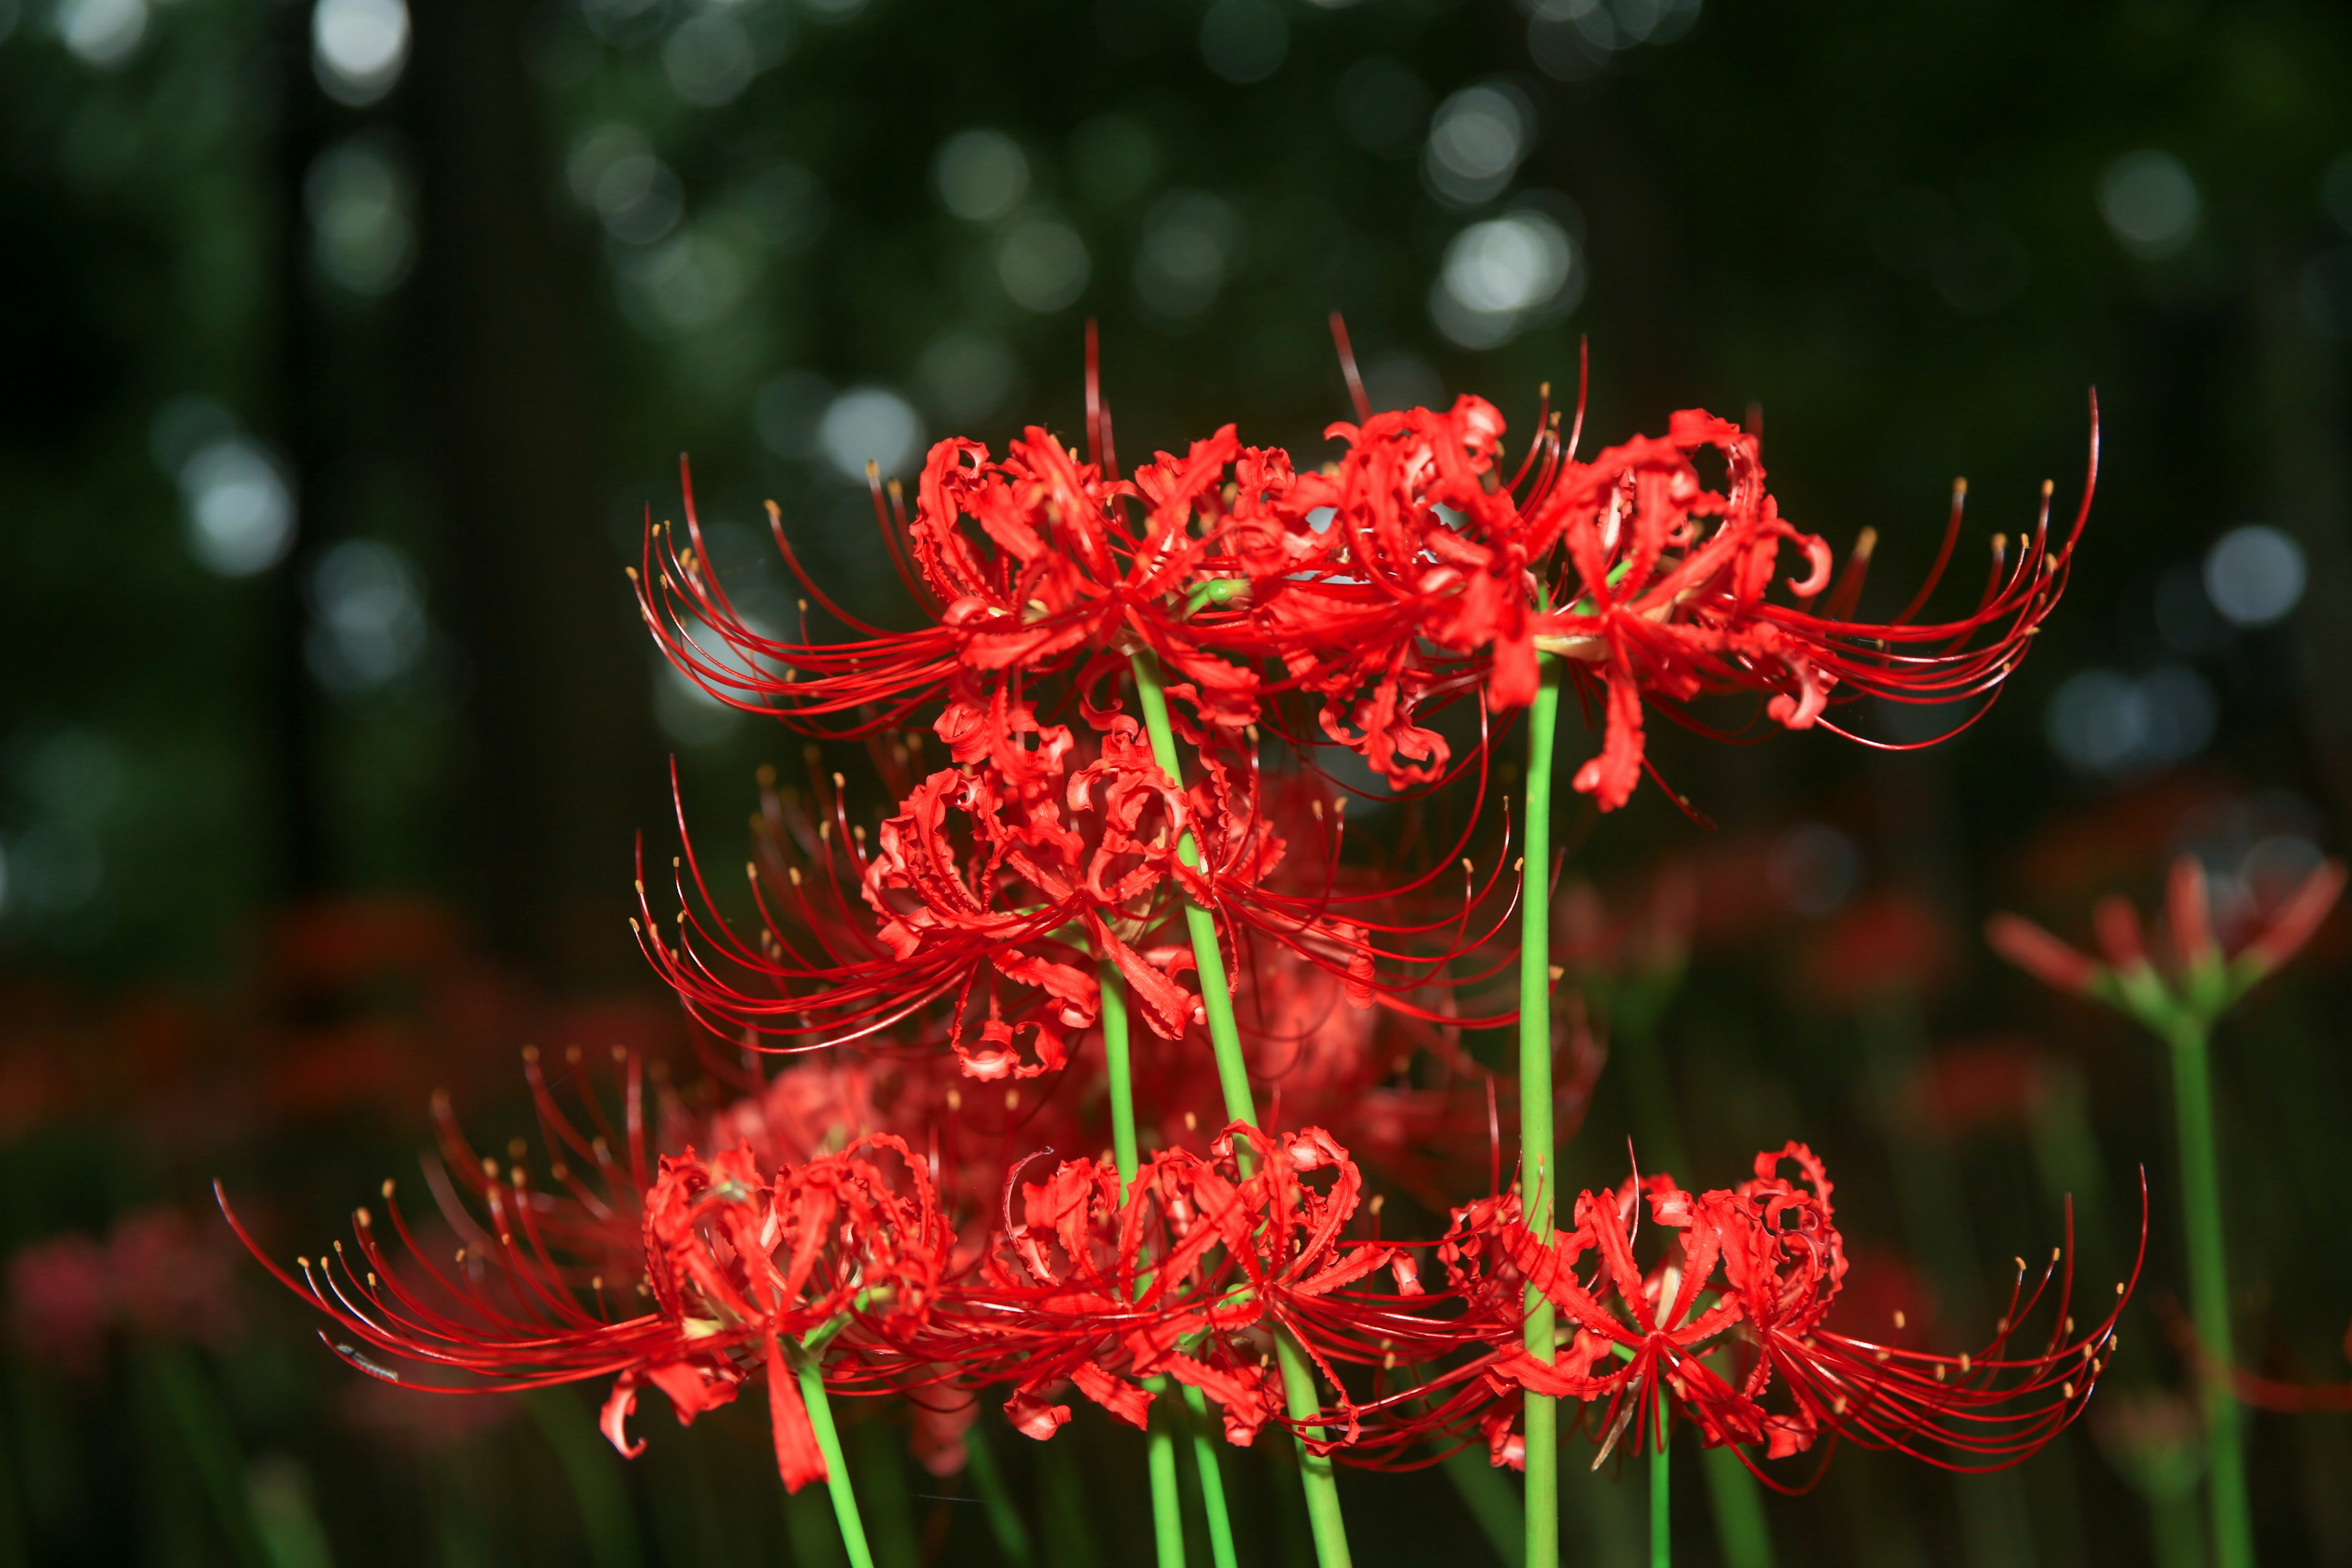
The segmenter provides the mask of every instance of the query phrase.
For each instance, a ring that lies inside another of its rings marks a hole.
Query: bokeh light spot
[[[1030,174],[1027,159],[1019,145],[1009,136],[992,130],[972,129],[950,136],[941,145],[933,163],[934,182],[942,203],[952,216],[972,222],[988,222],[1009,215],[1029,191]]]
[[[2254,523],[2234,529],[2218,540],[2206,555],[2202,577],[2207,595],[2219,613],[2233,626],[2259,628],[2284,619],[2301,599],[2305,583],[2305,558],[2300,545],[2282,530]]]
[[[911,471],[920,455],[924,433],[919,415],[906,398],[887,387],[866,386],[847,390],[833,401],[824,414],[817,433],[822,450],[839,474],[863,485],[869,460],[877,465],[885,478],[902,477]]]
[[[1090,259],[1084,240],[1072,227],[1057,219],[1040,217],[1021,222],[1006,234],[997,248],[996,264],[998,277],[1008,296],[1021,308],[1041,314],[1057,311],[1075,302],[1084,292],[1090,275]]]
[[[2185,166],[2168,153],[2144,149],[2117,158],[2102,175],[2096,196],[2100,213],[2118,242],[2136,256],[2157,260],[2177,253],[2193,238],[2200,222],[2200,204],[2196,184]]]
[[[311,33],[314,66],[319,81],[330,96],[347,105],[363,106],[380,100],[396,85],[405,63],[410,45],[410,16],[404,0],[319,0],[312,15]]]

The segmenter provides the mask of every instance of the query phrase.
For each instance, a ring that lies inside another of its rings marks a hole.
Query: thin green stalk
[[[1549,939],[1551,784],[1554,738],[1562,676],[1557,656],[1538,654],[1539,689],[1529,711],[1524,831],[1519,1009],[1520,1179],[1525,1222],[1537,1236],[1549,1237],[1553,1227],[1555,1150],[1551,1068],[1550,942]],[[1559,1558],[1558,1399],[1530,1393],[1524,1396],[1526,1565],[1529,1568],[1557,1568]],[[1534,1358],[1548,1363],[1555,1360],[1555,1309],[1540,1290],[1530,1286],[1527,1295],[1526,1348]]]
[[[1337,1489],[1334,1461],[1327,1455],[1316,1455],[1306,1447],[1305,1432],[1321,1436],[1321,1428],[1305,1428],[1297,1446],[1302,1485],[1319,1568],[1350,1568],[1351,1558]],[[1278,1332],[1274,1336],[1277,1360],[1281,1368],[1288,1413],[1295,1421],[1305,1421],[1318,1410],[1320,1403],[1312,1368],[1303,1350],[1288,1332]]]
[[[796,1354],[798,1382],[811,1424],[827,1468],[827,1487],[851,1568],[874,1568],[874,1560],[865,1533],[846,1461],[830,1409],[829,1401],[823,1380],[821,1357],[814,1354]]]
[[[1140,1163],[1133,1100],[1129,1016],[1124,984],[1114,963],[1105,960],[1098,966],[1100,1010],[1111,1118],[1114,1158],[1119,1174],[1122,1205],[1132,1198]],[[1173,1439],[1165,1413],[1147,1430],[1147,1463],[1159,1568],[1184,1568],[1182,1513]],[[1150,1380],[1156,1396],[1166,1393],[1169,1379]]]
[[[1202,997],[1226,1113],[1230,1119],[1256,1125],[1256,1116],[1213,913],[1187,899],[1183,910],[1199,973]],[[1131,668],[1154,756],[1162,772],[1181,787],[1183,773],[1156,656],[1147,649],[1131,656]],[[1189,832],[1178,843],[1178,858],[1188,868],[1200,866],[1199,851]]]
[[[1759,1485],[1734,1449],[1727,1447],[1702,1450],[1720,1551],[1727,1568],[1775,1568],[1775,1558]]]
[[[1458,1449],[1441,1461],[1460,1499],[1506,1568],[1522,1568],[1524,1543],[1519,1501],[1500,1472],[1490,1463],[1483,1448],[1474,1446]]]
[[[1147,1454],[1156,1557],[1160,1568],[1185,1568],[1186,1557],[1173,1423],[1175,1404],[1167,1397],[1173,1381],[1163,1376],[1147,1380],[1147,1385],[1155,1395],[1147,1436]]]
[[[966,1434],[967,1469],[1000,1550],[1013,1568],[1029,1568],[1034,1558],[1029,1531],[1007,1489],[982,1426],[977,1423]]]
[[[599,1437],[576,1400],[567,1393],[548,1387],[523,1394],[520,1400],[553,1451],[572,1492],[593,1568],[641,1568],[643,1552],[619,1457]]]
[[[1198,1474],[1204,1512],[1207,1518],[1213,1568],[1237,1568],[1237,1554],[1223,1480],[1222,1471],[1204,1394],[1199,1389],[1186,1384],[1181,1390],[1182,1410],[1178,1420],[1190,1440]]]
[[[1187,899],[1183,909],[1200,980],[1202,996],[1227,1117],[1255,1126],[1258,1123],[1213,913]],[[1319,1568],[1349,1568],[1351,1562],[1330,1458],[1308,1452],[1302,1431],[1297,1457]],[[1183,774],[1156,656],[1147,649],[1133,654],[1130,665],[1156,762],[1171,780],[1181,784]],[[1321,1405],[1310,1363],[1288,1333],[1277,1331],[1275,1338],[1288,1410],[1295,1420],[1310,1415]],[[1178,840],[1179,859],[1189,868],[1200,865],[1198,847],[1189,832]],[[1247,1152],[1240,1152],[1246,1170]]]
[[[1617,1027],[1612,1059],[1624,1061],[1637,1127],[1649,1148],[1645,1165],[1688,1173],[1658,1024],[1663,1008],[1648,1010],[1637,1027]],[[1775,1568],[1775,1559],[1759,1484],[1734,1448],[1704,1448],[1702,1458],[1720,1552],[1727,1568]]]
[[[1114,1158],[1121,1181],[1121,1201],[1125,1201],[1139,1169],[1139,1153],[1134,1110],[1129,1040],[1129,1025],[1124,984],[1115,964],[1106,960],[1098,965],[1100,1019],[1104,1043]]]
[[[1649,1457],[1650,1495],[1651,1568],[1672,1568],[1670,1495],[1671,1437],[1667,1423],[1667,1400],[1664,1387],[1660,1387],[1657,1405],[1658,1436]]]
[[[249,1564],[265,1565],[271,1561],[251,1510],[238,1441],[205,1369],[188,1350],[157,1343],[144,1348],[140,1356],[173,1434],[180,1439],[199,1482],[239,1561]]]
[[[2210,1458],[2211,1529],[2216,1568],[2252,1568],[2254,1558],[2240,1409],[2228,1381],[2233,1358],[2218,1155],[2211,1104],[2207,1024],[2181,1008],[2166,1031],[2173,1063],[2184,1218],[2188,1242],[2193,1317],[2205,1360],[2201,1393]]]

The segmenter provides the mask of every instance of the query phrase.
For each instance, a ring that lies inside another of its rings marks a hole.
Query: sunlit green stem
[[[1199,975],[1202,998],[1227,1118],[1258,1125],[1213,914],[1187,898],[1184,913]],[[1351,1563],[1330,1459],[1309,1453],[1302,1436],[1299,1448],[1300,1471],[1319,1568],[1348,1568]],[[1156,657],[1147,649],[1132,655],[1131,668],[1155,760],[1171,780],[1181,785],[1183,773]],[[1286,1332],[1275,1335],[1288,1410],[1295,1419],[1312,1415],[1321,1405],[1310,1363]],[[1178,858],[1190,868],[1200,866],[1199,849],[1189,832],[1179,839]],[[1245,1149],[1236,1152],[1245,1170],[1250,1157]]]
[[[1255,1105],[1241,1049],[1230,991],[1213,913],[1188,899],[1183,910],[1199,973],[1202,997],[1225,1110],[1228,1118],[1255,1125]],[[1181,787],[1184,776],[1156,658],[1147,649],[1132,656],[1131,666],[1154,757],[1161,770]],[[1179,840],[1178,857],[1187,868],[1196,868],[1201,864],[1197,846],[1189,832]]]
[[[874,1568],[874,1560],[866,1536],[844,1451],[832,1416],[819,1354],[796,1355],[798,1381],[810,1422],[827,1468],[827,1487],[851,1568]]]
[[[1147,1459],[1152,1510],[1156,1561],[1160,1568],[1185,1568],[1186,1559],[1171,1403],[1168,1398],[1173,1381],[1163,1376],[1146,1380],[1154,1398],[1147,1440]]]
[[[1109,1100],[1114,1157],[1119,1176],[1123,1203],[1132,1199],[1140,1163],[1133,1100],[1129,1016],[1124,984],[1115,964],[1106,960],[1098,967],[1101,1022]],[[1147,1433],[1147,1458],[1156,1554],[1160,1568],[1185,1568],[1182,1516],[1173,1438],[1166,1415],[1153,1421]],[[1155,1395],[1166,1394],[1168,1379],[1150,1380]]]
[[[2211,1528],[2216,1568],[2252,1568],[2254,1557],[2239,1405],[2228,1382],[2233,1361],[2226,1255],[2208,1058],[2208,1026],[2204,1018],[2181,1008],[2165,1029],[2171,1054],[2194,1322],[2206,1361],[2201,1392],[2210,1456]]]
[[[1183,1411],[1179,1422],[1189,1436],[1198,1473],[1210,1541],[1213,1568],[1237,1568],[1237,1555],[1213,1434],[1214,1426],[1208,1413],[1205,1395],[1200,1389],[1187,1385],[1181,1389]]]
[[[1656,1415],[1659,1433],[1649,1458],[1650,1490],[1651,1568],[1671,1568],[1671,1529],[1670,1486],[1671,1442],[1667,1420],[1667,1396],[1663,1384],[1659,1390]]]
[[[1313,1454],[1306,1446],[1304,1436],[1322,1436],[1321,1427],[1306,1427],[1297,1448],[1304,1493],[1319,1568],[1349,1568],[1351,1558],[1337,1489],[1334,1461],[1328,1456]],[[1303,1421],[1316,1414],[1320,1403],[1312,1368],[1305,1352],[1288,1332],[1278,1332],[1273,1337],[1284,1384],[1287,1411],[1294,1420]]]
[[[1559,659],[1539,654],[1538,692],[1528,714],[1520,942],[1519,1038],[1520,1174],[1526,1223],[1538,1237],[1551,1235],[1555,1190],[1551,1020],[1549,925],[1552,756],[1561,679]],[[1557,1568],[1559,1547],[1558,1406],[1556,1398],[1529,1393],[1524,1400],[1526,1563],[1528,1568]],[[1525,1342],[1529,1354],[1547,1363],[1555,1359],[1555,1309],[1540,1289],[1528,1289]]]

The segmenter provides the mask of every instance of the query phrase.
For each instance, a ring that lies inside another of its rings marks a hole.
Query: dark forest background
[[[254,1270],[215,1255],[208,1179],[278,1194],[272,1237],[316,1237],[425,1138],[425,1096],[446,1085],[487,1130],[521,1127],[511,1053],[529,1040],[674,1046],[685,1037],[629,941],[633,842],[670,852],[669,757],[689,821],[722,846],[763,763],[797,773],[802,742],[710,704],[658,663],[623,579],[647,521],[677,517],[682,451],[737,602],[781,627],[795,614],[758,507],[774,498],[814,569],[862,610],[902,615],[861,479],[866,458],[907,474],[938,436],[1078,430],[1087,317],[1129,458],[1224,424],[1310,460],[1348,403],[1325,320],[1342,310],[1378,402],[1487,395],[1522,433],[1591,345],[1590,442],[1657,429],[1678,406],[1759,414],[1783,510],[1839,545],[1877,531],[1870,607],[1896,609],[1934,555],[1954,477],[1969,479],[1969,574],[1990,531],[2030,527],[2042,479],[2077,489],[2095,385],[2105,441],[2097,509],[2066,600],[1991,713],[1946,745],[1895,752],[1758,729],[1730,746],[1654,725],[1659,766],[1714,827],[1648,788],[1619,816],[1571,823],[1572,871],[1630,907],[1669,863],[1700,877],[1694,965],[1659,1030],[1696,1181],[1732,1180],[1757,1146],[1811,1139],[1891,1282],[1966,1325],[2052,1235],[2066,1189],[2105,1226],[2101,1268],[2128,1247],[2137,1168],[2155,1190],[2149,1284],[2098,1416],[2014,1477],[1963,1482],[1855,1453],[1770,1515],[1781,1561],[1927,1564],[2199,1562],[2166,1305],[2179,1299],[2164,1067],[2154,1044],[1998,966],[1978,935],[1988,912],[2015,908],[2079,938],[2099,893],[2151,898],[2172,855],[2190,852],[2247,909],[2345,845],[2352,773],[2352,13],[2325,4],[1766,5],[1751,0],[1112,0],[1076,6],[1013,0],[0,0],[0,1247],[100,1237],[121,1269],[139,1216],[178,1215],[192,1289],[182,1310],[96,1322],[78,1358],[26,1331],[0,1371],[0,1563],[810,1562],[749,1423],[716,1417],[622,1470],[568,1406],[421,1416],[352,1383]],[[2242,1344],[2272,1369],[2340,1382],[2352,1297],[2342,928],[2224,1026],[2219,1058]],[[2256,1421],[2256,1502],[2268,1562],[2352,1563],[2352,1432],[2338,1416]],[[1013,1455],[1055,1563],[1128,1561],[1141,1503],[1118,1434],[1095,1433],[1098,1486]],[[1365,1562],[1474,1561],[1489,1549],[1439,1472],[1349,1479]],[[1601,1473],[1570,1498],[1577,1562],[1633,1562],[1639,1481]],[[1633,1110],[1606,1074],[1571,1174],[1613,1181]],[[985,1535],[917,1498],[913,1551],[986,1562]],[[1957,715],[1854,709],[1862,733],[1913,742]],[[1257,1562],[1294,1550],[1278,1520],[1253,1538]],[[1714,1551],[1696,1485],[1686,1559]]]

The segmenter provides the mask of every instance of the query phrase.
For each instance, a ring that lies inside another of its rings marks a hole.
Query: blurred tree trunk
[[[555,176],[523,50],[525,5],[518,0],[413,0],[415,55],[404,93],[420,165],[420,248],[415,287],[424,422],[436,452],[443,599],[468,662],[466,776],[458,797],[468,895],[499,949],[550,980],[579,984],[634,973],[627,931],[633,833],[658,824],[658,760],[652,739],[647,665],[617,552],[602,523],[604,500],[585,260],[558,232]]]
[[[321,531],[331,512],[319,324],[308,259],[304,180],[324,138],[326,103],[311,69],[308,9],[281,5],[268,36],[269,68],[275,79],[276,121],[271,141],[274,236],[270,254],[276,275],[268,292],[278,307],[274,328],[278,395],[270,433],[285,468],[295,507],[295,535],[287,558],[267,576],[268,689],[270,699],[275,890],[296,903],[320,896],[331,879],[332,854],[320,757],[323,695],[308,671],[303,647],[308,620],[304,591],[323,543]]]
[[[2268,500],[2275,520],[2304,549],[2308,573],[2305,598],[2294,618],[2303,660],[2296,697],[2312,755],[2308,763],[2340,819],[2352,816],[2352,548],[2345,522],[2352,506],[2352,475],[2346,470],[2346,403],[2338,350],[2322,337],[2307,318],[2289,261],[2273,244],[2254,272],[2252,327],[2264,427],[2273,437]],[[2248,518],[2216,516],[2215,531]]]

